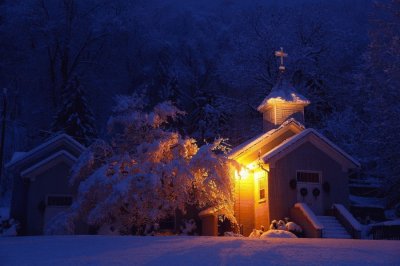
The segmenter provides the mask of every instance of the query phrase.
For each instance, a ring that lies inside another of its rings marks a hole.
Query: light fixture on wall
[[[239,173],[240,180],[242,180],[246,179],[249,175],[249,171],[246,167],[242,167]]]

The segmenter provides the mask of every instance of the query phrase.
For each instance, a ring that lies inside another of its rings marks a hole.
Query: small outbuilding
[[[65,210],[71,205],[77,190],[77,186],[70,186],[69,181],[69,177],[71,168],[85,148],[85,147],[71,137],[65,134],[60,134],[49,139],[42,144],[27,152],[19,152],[15,153],[11,161],[6,165],[6,169],[13,179],[13,190],[11,202],[10,215],[20,223],[19,235],[40,235],[44,233],[44,229],[47,223],[57,214]]]

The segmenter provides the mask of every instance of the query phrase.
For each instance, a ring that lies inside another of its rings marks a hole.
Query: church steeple
[[[308,99],[296,92],[295,88],[287,81],[284,74],[285,70],[285,67],[283,63],[283,58],[288,56],[281,47],[281,50],[275,52],[275,56],[280,57],[279,75],[277,83],[272,89],[269,94],[258,107],[257,110],[263,114],[264,128],[265,132],[280,126],[285,121],[290,118],[295,118],[299,123],[304,123],[304,108],[310,103]]]

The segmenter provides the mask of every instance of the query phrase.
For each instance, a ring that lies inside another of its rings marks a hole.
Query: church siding
[[[258,170],[261,171],[261,175],[266,178],[265,179],[261,179],[266,183],[264,183],[265,187],[265,198],[264,200],[260,200],[259,195],[259,189],[257,177],[255,180],[255,188],[254,192],[255,206],[255,228],[260,230],[261,226],[264,226],[266,230],[267,229],[269,225],[269,214],[268,207],[269,203],[268,194],[268,173],[261,169]]]
[[[263,113],[263,123],[264,131],[268,131],[279,126],[285,121],[291,118],[294,118],[301,123],[304,123],[304,105],[295,103],[277,103],[265,109]]]
[[[296,171],[301,170],[317,171],[322,173],[322,177],[321,183],[328,182],[331,188],[329,192],[325,192],[322,188],[320,196],[323,201],[323,208],[325,212],[329,210],[333,203],[340,203],[347,207],[349,204],[348,178],[347,173],[343,172],[341,165],[310,142],[305,142],[294,150],[276,162],[275,167],[270,169],[269,187],[270,201],[270,219],[282,219],[290,216],[290,210],[297,201],[297,189],[293,189],[289,187],[290,180],[296,178]],[[312,196],[311,191],[308,196]]]
[[[236,180],[236,193],[235,216],[239,224],[243,225],[243,233],[246,237],[251,233],[254,227],[254,216],[255,218],[254,209],[254,178],[253,174],[249,174],[246,178]]]

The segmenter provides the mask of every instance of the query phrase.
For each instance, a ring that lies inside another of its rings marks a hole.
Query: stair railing
[[[360,224],[353,216],[343,205],[339,204],[333,204],[332,208],[333,212],[333,214],[346,230],[354,239],[361,239],[361,234],[362,228]]]
[[[296,203],[292,209],[291,210],[291,218],[298,224],[302,227],[304,232],[307,237],[316,238],[321,238],[322,236],[322,232],[324,228],[323,226],[313,212],[306,203]]]

